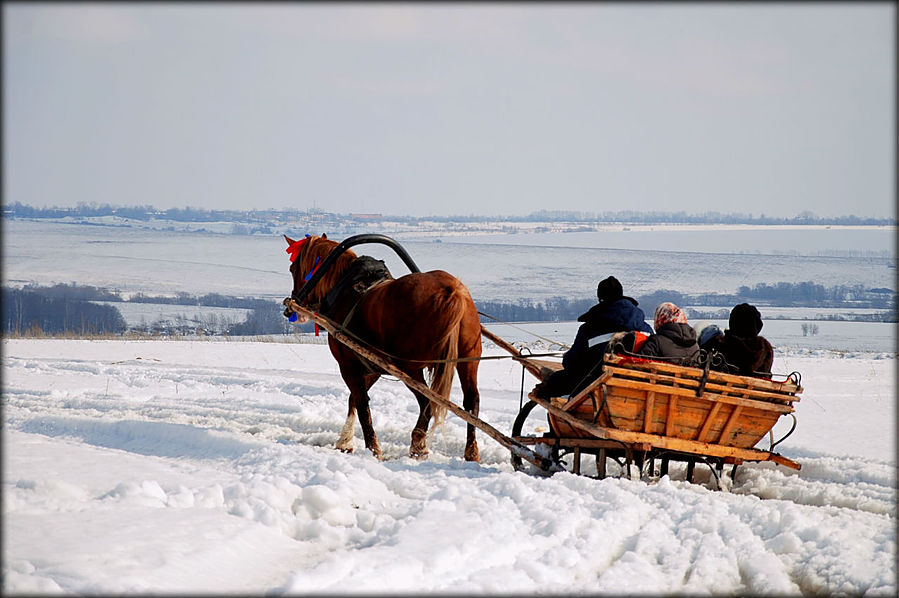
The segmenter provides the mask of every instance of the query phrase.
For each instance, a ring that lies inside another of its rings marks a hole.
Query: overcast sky
[[[317,208],[332,212],[376,212],[399,215],[525,215],[537,210],[734,212],[790,217],[807,210],[819,215],[893,216],[895,212],[896,67],[895,3],[601,4],[349,4],[158,4],[3,4],[3,200],[39,206],[73,206],[79,203],[220,209]]]

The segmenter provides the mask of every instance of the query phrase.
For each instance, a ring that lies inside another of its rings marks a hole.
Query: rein
[[[302,301],[343,253],[352,246],[362,243],[380,243],[392,248],[412,272],[421,272],[417,266],[405,250],[394,240],[381,234],[361,234],[347,238],[328,253],[327,257],[322,261],[317,257],[312,270],[304,276],[305,284],[298,290],[292,291],[290,297],[284,299],[282,303],[286,308],[283,314],[293,322],[297,320],[297,312],[304,311],[325,319],[341,333],[379,353],[389,359],[428,365],[502,359],[515,359],[513,355],[486,356],[438,360],[423,360],[403,358],[373,347],[349,330],[347,326],[363,297],[368,291],[392,278],[387,271],[387,277],[369,284],[364,288],[344,319],[342,324],[338,324],[323,314],[315,313],[302,305]],[[295,262],[307,247],[312,236],[308,234],[302,239],[294,242],[286,250],[290,255],[291,262]],[[527,331],[479,311],[479,315],[524,331],[551,344],[567,349],[566,345]],[[558,356],[560,351],[528,355],[532,357]],[[338,300],[334,297],[326,308],[334,305]],[[343,281],[339,281],[335,288],[341,285]]]
[[[364,243],[377,243],[385,245],[393,250],[413,273],[421,272],[418,267],[402,246],[393,239],[381,234],[359,234],[347,238],[332,249],[323,262],[309,274],[303,287],[298,291],[291,292],[291,298],[300,303],[319,281],[334,262],[348,249],[356,245]],[[304,245],[311,236],[307,234],[304,238],[288,247],[287,252],[291,254],[291,262],[295,261]]]
[[[452,363],[506,359],[515,359],[515,356],[509,355],[486,356],[436,360],[423,360],[406,358],[395,355],[376,347],[372,347],[368,342],[355,334],[343,325],[339,324],[319,313],[315,313],[314,316],[324,319],[339,332],[386,358],[395,361],[404,361],[409,363],[430,364]],[[283,300],[286,310],[295,313],[301,311],[313,313],[289,297]],[[528,354],[528,357],[536,357],[557,356],[559,352]]]
[[[525,329],[485,313],[478,311],[479,315],[492,320],[501,324],[506,325],[531,335],[541,340],[548,342],[549,344],[558,346],[564,349],[569,349],[570,346],[536,334]]]

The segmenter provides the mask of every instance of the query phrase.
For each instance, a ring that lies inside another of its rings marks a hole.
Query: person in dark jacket
[[[756,307],[747,303],[742,303],[734,307],[730,313],[728,329],[724,331],[724,336],[719,349],[728,364],[740,375],[763,377],[770,378],[774,352],[771,343],[759,335],[763,325],[760,313]]]
[[[723,341],[724,334],[716,324],[706,322],[695,325],[694,328],[700,349],[709,352],[713,350],[719,350],[720,346]]]
[[[673,303],[666,302],[659,305],[655,311],[654,320],[655,334],[649,337],[637,352],[641,356],[662,358],[666,361],[680,365],[696,365],[699,358],[699,347],[694,329],[688,324],[686,316],[682,310]]]
[[[577,393],[598,376],[602,368],[602,360],[610,339],[617,332],[639,331],[651,333],[652,329],[647,325],[645,315],[635,299],[623,295],[622,285],[615,277],[611,276],[599,282],[597,289],[598,303],[577,319],[581,323],[571,348],[562,356],[563,369],[556,372],[536,386],[534,390],[538,397],[546,398]]]

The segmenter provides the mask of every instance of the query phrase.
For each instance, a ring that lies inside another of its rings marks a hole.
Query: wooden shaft
[[[283,303],[286,307],[311,319],[324,328],[338,341],[400,380],[406,385],[435,402],[445,407],[468,423],[474,426],[507,448],[515,455],[533,464],[544,471],[550,472],[563,471],[561,467],[549,459],[539,456],[524,445],[503,434],[482,420],[440,396],[427,386],[415,380],[388,360],[361,345],[339,329],[338,325],[330,319],[306,309],[288,297]]]
[[[483,336],[511,354],[523,365],[526,370],[540,380],[543,379],[540,366],[528,360],[526,356],[523,356],[517,348],[488,330],[482,324],[481,331]]]

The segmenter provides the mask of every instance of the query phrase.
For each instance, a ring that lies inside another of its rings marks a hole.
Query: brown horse
[[[432,390],[449,401],[454,369],[458,374],[463,393],[463,408],[473,415],[478,415],[479,395],[477,387],[478,358],[481,354],[481,328],[477,310],[468,290],[457,278],[441,270],[409,274],[394,280],[384,268],[386,278],[373,282],[345,284],[351,273],[358,270],[360,259],[352,250],[346,250],[328,269],[304,299],[303,306],[326,316],[345,327],[346,331],[389,358],[402,371],[418,382],[425,384],[424,370],[428,370]],[[382,453],[372,425],[368,391],[384,372],[329,335],[329,348],[350,391],[347,419],[337,443],[337,449],[352,453],[355,421],[357,412],[366,446],[379,459]],[[297,242],[285,235],[292,261],[293,295],[297,294],[313,271],[338,244],[324,235]],[[446,409],[411,388],[419,403],[420,413],[411,436],[410,457],[427,459],[427,432],[432,414],[437,425],[444,419]],[[467,461],[480,461],[474,426],[468,424],[464,457]]]

